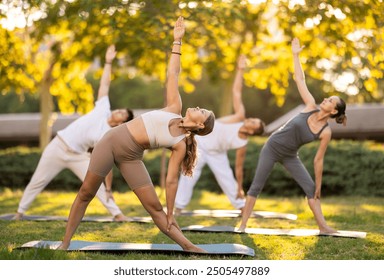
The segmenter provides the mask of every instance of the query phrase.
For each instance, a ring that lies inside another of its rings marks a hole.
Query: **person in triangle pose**
[[[89,204],[97,191],[98,186],[112,168],[116,164],[128,185],[136,195],[159,229],[178,244],[186,251],[199,252],[204,252],[204,250],[195,245],[185,237],[177,223],[173,213],[180,169],[184,174],[191,175],[196,157],[196,146],[195,135],[207,135],[212,131],[215,119],[213,112],[198,107],[187,109],[184,118],[181,114],[182,102],[178,88],[178,78],[180,71],[180,62],[182,41],[185,31],[184,18],[179,17],[174,27],[174,40],[167,71],[166,98],[166,106],[160,110],[155,110],[142,114],[131,121],[111,129],[94,148],[86,177],[71,208],[64,237],[59,249],[68,249],[72,237],[80,223]],[[147,170],[143,162],[143,154],[146,149],[154,149],[156,148],[167,148],[171,149],[166,179],[166,198],[167,212],[164,211]]]
[[[66,168],[70,170],[82,181],[84,180],[90,159],[90,151],[104,134],[113,127],[128,121],[132,120],[134,116],[132,110],[124,108],[113,110],[110,109],[109,90],[111,79],[112,63],[116,55],[115,45],[108,46],[105,56],[105,62],[98,92],[97,100],[93,110],[75,120],[65,128],[57,132],[57,134],[47,146],[44,150],[34,173],[30,181],[26,187],[19,204],[14,220],[22,220],[24,214],[28,209],[38,194],[42,192],[47,185],[51,182],[54,177]],[[106,209],[112,214],[114,221],[122,222],[127,220],[127,218],[116,204],[111,191],[113,174],[110,172],[96,193],[97,197]]]
[[[267,141],[261,150],[255,174],[251,185],[247,193],[246,202],[242,215],[241,223],[238,229],[240,231],[244,231],[258,196],[261,192],[272,169],[276,162],[281,163],[305,192],[308,202],[310,208],[313,213],[321,233],[333,233],[337,231],[329,226],[328,226],[323,215],[320,202],[322,181],[323,163],[326,150],[331,138],[331,129],[327,122],[333,118],[337,123],[345,125],[347,120],[345,112],[346,108],[345,102],[339,96],[332,96],[324,99],[319,106],[317,105],[314,98],[308,89],[305,80],[305,76],[299,58],[299,54],[303,48],[297,38],[294,38],[291,43],[294,65],[294,77],[301,97],[305,105],[304,111],[301,112],[272,134]],[[315,182],[311,177],[309,173],[299,158],[298,151],[301,146],[314,140],[319,140],[319,146],[314,159],[314,166]]]
[[[237,68],[232,88],[233,114],[221,117],[216,119],[214,129],[209,135],[202,137],[197,136],[196,138],[198,145],[199,155],[193,176],[180,175],[178,190],[175,203],[176,209],[175,214],[179,215],[184,208],[188,205],[192,197],[193,190],[198,180],[205,165],[208,165],[215,177],[219,185],[235,209],[242,210],[245,204],[245,198],[243,188],[243,167],[246,154],[248,140],[251,136],[260,135],[264,132],[265,123],[260,118],[246,118],[245,108],[242,99],[243,76],[246,66],[246,57],[242,54],[237,61]],[[236,150],[235,172],[232,171],[228,157],[228,150]]]

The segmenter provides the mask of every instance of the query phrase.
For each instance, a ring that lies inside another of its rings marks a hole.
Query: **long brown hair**
[[[184,175],[188,176],[192,176],[194,167],[195,167],[198,155],[197,150],[197,143],[195,138],[195,134],[202,136],[206,135],[212,132],[214,125],[215,121],[215,117],[214,113],[210,110],[210,114],[204,123],[204,128],[199,130],[191,131],[191,133],[187,136],[185,140],[186,144],[186,151],[182,164],[182,171]]]

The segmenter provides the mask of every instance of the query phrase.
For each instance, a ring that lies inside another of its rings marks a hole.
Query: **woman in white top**
[[[199,153],[193,177],[180,175],[178,191],[176,197],[175,203],[176,209],[175,214],[178,215],[189,203],[192,197],[194,188],[206,164],[215,176],[220,187],[231,203],[237,209],[242,210],[245,204],[245,200],[243,188],[243,167],[246,156],[247,144],[250,137],[263,134],[265,125],[263,121],[257,118],[246,118],[246,113],[244,104],[242,99],[243,77],[244,70],[246,66],[246,57],[242,54],[238,60],[236,73],[232,89],[233,109],[233,114],[227,115],[216,119],[213,131],[207,137],[196,137]],[[231,167],[228,155],[229,150],[236,150],[236,155],[234,173]]]
[[[19,220],[23,219],[23,216],[35,199],[55,177],[58,174],[65,169],[69,169],[83,182],[89,165],[90,159],[89,149],[92,149],[107,131],[116,126],[133,119],[133,112],[129,109],[118,109],[111,111],[109,97],[109,91],[111,80],[112,63],[116,55],[115,45],[108,46],[105,56],[105,62],[98,92],[95,108],[90,112],[82,116],[63,129],[57,132],[57,136],[50,142],[44,150],[34,173],[30,181],[26,187],[19,203],[18,209],[14,219]],[[113,216],[114,221],[124,221],[128,219],[122,212],[115,202],[111,190],[113,174],[111,171],[101,185],[96,195],[99,200],[108,210]]]
[[[79,225],[88,205],[95,195],[97,188],[111,169],[114,163],[117,165],[126,181],[148,212],[159,229],[182,247],[184,251],[205,252],[200,248],[194,245],[183,235],[173,215],[174,202],[177,189],[180,166],[184,174],[191,175],[196,158],[196,142],[193,135],[206,135],[212,131],[215,118],[213,112],[198,108],[188,108],[184,117],[181,116],[182,104],[178,89],[178,77],[180,70],[181,40],[185,32],[183,18],[179,17],[174,28],[174,41],[168,68],[166,107],[161,110],[152,111],[110,130],[95,147],[86,177],[72,206],[68,221],[64,238],[59,249],[67,249],[74,233]],[[167,213],[165,213],[156,193],[148,173],[142,161],[144,149],[166,147],[172,151],[169,160],[166,181],[166,193]]]

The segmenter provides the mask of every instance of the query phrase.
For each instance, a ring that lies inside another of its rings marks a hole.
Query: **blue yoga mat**
[[[207,253],[195,253],[183,251],[179,245],[175,244],[155,244],[133,243],[100,242],[81,241],[73,240],[70,245],[67,251],[103,252],[123,252],[136,251],[145,252],[170,253],[199,254],[206,255],[204,254],[213,255],[237,255],[254,256],[255,254],[253,249],[244,245],[227,243],[215,244],[197,244],[195,245],[207,251]],[[17,247],[17,249],[39,248],[50,249],[54,250],[58,248],[62,241],[48,241],[40,240],[38,241],[31,241],[22,245],[21,247]]]

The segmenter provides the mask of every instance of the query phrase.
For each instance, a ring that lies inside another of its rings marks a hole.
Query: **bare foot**
[[[13,218],[11,219],[14,220],[19,221],[23,219],[23,214],[18,212],[17,212]]]
[[[244,208],[241,208],[239,209],[240,211],[239,217],[242,217],[243,215]]]
[[[207,253],[207,251],[197,246],[193,245],[193,246],[187,249],[185,249],[183,250],[187,252],[200,253]]]
[[[118,222],[126,222],[131,220],[123,214],[119,214],[115,216],[114,215],[113,221]]]
[[[338,231],[328,226],[324,226],[324,227],[319,228],[320,232],[320,234],[324,234],[337,233]]]
[[[245,233],[245,227],[240,226],[239,228],[236,228],[237,233],[238,232]]]
[[[235,229],[239,232],[240,232],[244,233],[246,228],[246,224],[244,225],[241,223],[239,227]]]
[[[59,247],[58,246],[56,250],[67,250],[69,246],[69,244],[64,244],[64,242],[62,242]]]

